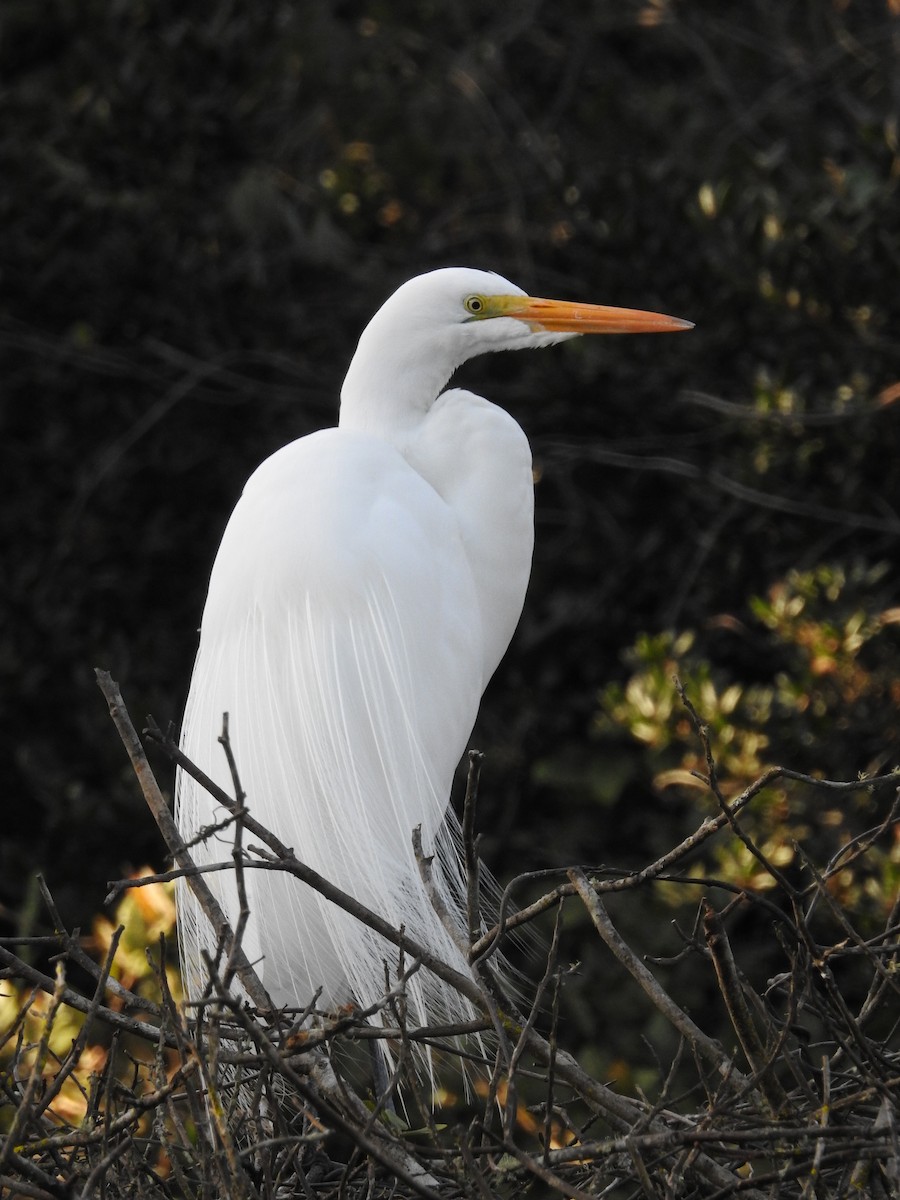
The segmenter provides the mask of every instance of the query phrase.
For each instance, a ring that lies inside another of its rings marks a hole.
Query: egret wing
[[[411,846],[412,827],[421,824],[426,852],[436,852],[435,876],[452,912],[459,909],[460,869],[451,831],[442,825],[454,772],[475,720],[482,687],[482,629],[475,589],[452,510],[395,449],[378,439],[332,429],[301,439],[278,452],[253,475],[228,525],[214,566],[183,729],[182,746],[189,758],[231,792],[231,778],[218,737],[227,711],[230,739],[248,808],[307,864],[462,970],[462,957],[427,900]],[[276,1003],[304,1006],[321,985],[325,1002],[371,1004],[384,991],[384,959],[394,965],[397,951],[301,882],[283,872],[247,871],[251,917],[244,944]],[[180,897],[182,954],[193,989],[202,981],[201,950],[214,947],[213,933],[184,887]],[[186,839],[228,816],[184,773],[177,787],[178,820]],[[464,1014],[460,999],[431,975],[420,971],[409,990],[415,1020],[442,1013],[452,1020]],[[228,861],[233,831],[225,827],[194,850],[199,861]],[[233,873],[217,872],[207,878],[229,915],[239,911]]]

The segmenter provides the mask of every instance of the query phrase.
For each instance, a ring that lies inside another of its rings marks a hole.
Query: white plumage
[[[445,817],[452,778],[473,726],[482,693],[518,622],[529,574],[533,541],[531,456],[525,435],[509,414],[466,390],[440,391],[462,361],[487,350],[544,345],[583,332],[685,328],[686,323],[650,314],[532,299],[496,274],[449,268],[410,280],[389,299],[364,332],[342,389],[339,427],[297,440],[271,456],[251,477],[225,531],[212,573],[181,741],[185,754],[230,792],[231,778],[218,737],[227,711],[230,737],[249,809],[306,863],[463,972],[466,960],[428,902],[411,846],[412,829],[421,824],[425,852],[435,854],[435,882],[450,912],[460,913],[464,888],[454,817]],[[251,914],[243,946],[275,1003],[303,1008],[319,986],[324,1007],[351,1001],[368,1007],[385,992],[384,961],[396,972],[396,950],[289,874],[251,869],[245,874]],[[214,949],[215,937],[185,884],[178,893],[182,964],[189,994],[197,994],[204,976],[200,951]],[[468,1018],[469,1003],[424,969],[408,983],[410,1023]],[[175,813],[186,841],[225,815],[189,776],[179,773]],[[239,910],[233,876],[222,871],[205,877],[232,921]],[[194,849],[198,863],[228,861],[233,843],[228,830]]]

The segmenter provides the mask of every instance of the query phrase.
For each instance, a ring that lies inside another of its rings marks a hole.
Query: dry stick
[[[557,1046],[561,984],[562,973],[558,965],[558,956],[563,904],[558,907],[551,943],[547,957],[547,968],[544,979],[548,982],[553,981],[553,991],[550,1012],[549,1045],[551,1053],[547,1068],[544,1132],[544,1165],[549,1167],[548,1155],[550,1150],[555,1089],[555,1061]],[[542,980],[538,995],[542,994],[545,980]],[[537,999],[534,1008],[538,1008]]]
[[[507,910],[511,904],[513,891],[522,884],[563,874],[565,868],[552,868],[520,874],[510,881],[501,895],[497,924],[483,934],[471,947],[469,953],[470,961],[473,965],[494,953],[505,933],[532,920],[551,908],[563,898],[574,894],[571,885],[566,884],[560,885],[528,906],[517,909],[507,916]]]
[[[192,866],[188,868],[172,868],[168,870],[139,876],[107,881],[108,892],[104,898],[104,905],[113,905],[125,892],[161,883],[170,883],[180,879],[189,879],[193,877],[223,872],[233,872],[236,864],[231,860]],[[266,859],[261,862],[245,860],[242,865],[244,869],[266,866],[270,859]],[[0,939],[0,945],[4,944],[8,939]],[[229,819],[229,825],[234,823]],[[155,1011],[151,1005],[150,1011]],[[131,994],[127,992],[125,998]]]
[[[172,1151],[173,1134],[167,1128],[167,1117],[179,1135],[183,1127],[182,1121],[173,1117],[174,1104],[168,1098],[165,1103],[158,1105],[153,1112],[153,1129],[158,1145],[167,1149],[167,1158],[179,1188],[183,1193],[186,1181],[177,1161],[178,1155]],[[177,1037],[180,1023],[170,992],[165,967],[165,943],[162,934],[160,940],[160,958],[158,963],[147,956],[160,988],[163,1019],[170,1021]],[[165,1084],[168,1072],[164,1054],[165,1046],[161,1035],[157,1046],[152,1079],[158,1089]],[[180,1070],[184,1068],[184,1056],[179,1054]]]
[[[635,1123],[644,1117],[646,1110],[639,1102],[619,1095],[587,1074],[568,1053],[553,1047],[531,1029],[528,1034],[528,1043],[537,1058],[548,1065],[553,1063],[559,1079],[575,1089],[595,1111],[600,1112],[612,1127],[627,1135]],[[715,1163],[702,1157],[696,1165],[697,1171],[715,1185],[724,1188],[735,1177]],[[125,1028],[140,1032],[140,1024],[115,1013],[108,1013],[109,1019]],[[67,1004],[75,1000],[75,1006],[85,1011],[87,1004],[74,993],[72,998],[66,997]],[[152,1027],[144,1027],[146,1037],[154,1041],[160,1032]],[[38,977],[39,986],[46,987],[53,982],[43,977]],[[661,1128],[654,1122],[654,1132]]]
[[[775,932],[790,967],[786,995],[787,1006],[781,1021],[781,1030],[778,1036],[778,1054],[786,1045],[789,1037],[795,1029],[798,1021],[798,1015],[802,1002],[802,995],[807,976],[779,931]],[[812,1108],[817,1107],[818,1094],[803,1067],[802,1061],[795,1054],[785,1053],[783,1059],[794,1080],[796,1086]],[[755,995],[754,1000],[759,1006],[762,1002]],[[798,1104],[799,1100],[795,1098],[793,1103]],[[758,1014],[761,1008],[757,1007]]]
[[[862,832],[840,847],[826,865],[822,874],[826,880],[831,878],[835,873],[845,870],[860,857],[866,854],[873,844],[896,824],[900,805],[900,789],[898,789],[889,811],[878,825]],[[815,903],[818,893],[814,892],[811,906]]]
[[[529,1034],[529,1044],[536,1057],[546,1065],[553,1061],[558,1078],[570,1086],[597,1112],[601,1113],[608,1124],[624,1136],[616,1141],[617,1149],[626,1149],[625,1140],[631,1137],[634,1124],[646,1115],[646,1106],[627,1097],[621,1096],[586,1073],[569,1053],[558,1049],[552,1051],[548,1042],[533,1030]],[[724,1190],[737,1184],[737,1178],[733,1173],[705,1155],[700,1154],[694,1164],[695,1171],[711,1185]],[[659,1121],[652,1121],[650,1135],[665,1139],[676,1134]],[[751,1186],[746,1191],[751,1200],[763,1200],[762,1194]],[[665,1114],[671,1119],[673,1114]]]
[[[712,792],[720,808],[721,813],[727,820],[734,834],[764,869],[780,886],[785,895],[791,897],[795,895],[795,891],[785,877],[769,860],[750,837],[743,830],[737,819],[736,813],[729,804],[721,790],[708,727],[701,719],[689,698],[681,681],[677,677],[673,680],[678,693],[699,738],[704,752],[707,769],[707,785]]]
[[[27,1197],[31,1200],[57,1200],[60,1195],[67,1191],[66,1185],[58,1183],[58,1192],[55,1194],[33,1185],[26,1183],[20,1179],[0,1174],[0,1188],[7,1188],[9,1196],[16,1196]]]
[[[611,1154],[626,1151],[630,1143],[645,1151],[669,1151],[693,1144],[700,1145],[747,1147],[788,1142],[813,1146],[823,1138],[831,1142],[861,1142],[870,1147],[887,1147],[890,1132],[886,1125],[877,1128],[877,1122],[863,1126],[815,1124],[811,1125],[768,1124],[751,1128],[709,1129],[688,1128],[627,1135],[602,1141],[586,1141],[550,1152],[551,1163],[556,1166],[605,1159]]]
[[[755,797],[776,781],[785,780],[843,794],[866,790],[885,783],[896,784],[897,776],[893,771],[867,780],[839,781],[820,779],[782,767],[775,766],[767,770],[747,786],[731,803],[722,798],[723,808],[716,817],[706,817],[696,831],[659,859],[640,870],[618,879],[598,882],[594,889],[599,892],[627,890],[639,886],[648,880],[657,878],[689,852],[731,823]],[[698,773],[694,772],[709,787],[710,780]]]
[[[149,1041],[156,1041],[159,1035],[157,1028],[104,1007],[100,1004],[100,996],[107,990],[158,1015],[158,1007],[118,985],[109,977],[108,967],[118,941],[121,930],[115,935],[106,967],[102,970],[80,950],[74,937],[66,931],[51,895],[42,878],[38,880],[49,911],[59,933],[51,941],[59,945],[63,953],[85,966],[97,981],[94,998],[90,1001],[66,985],[62,992],[62,1000],[67,1006],[85,1014],[87,1019],[83,1025],[75,1045],[57,1075],[55,1083],[42,1099],[40,1111],[44,1111],[58,1092],[77,1059],[77,1045],[84,1043],[93,1017]],[[59,982],[39,972],[0,945],[0,962],[5,964],[3,974],[25,980],[48,994],[54,994]]]
[[[48,1014],[44,1019],[44,1028],[24,1091],[14,1116],[12,1124],[0,1150],[0,1165],[5,1163],[19,1140],[27,1118],[31,1116],[31,1104],[39,1084],[43,1079],[43,1069],[49,1049],[49,1043],[56,1015],[62,1003],[65,990],[65,977],[62,963],[58,963],[56,969],[56,981]]]
[[[478,1197],[482,1200],[495,1200],[495,1195],[488,1188],[479,1164],[477,1164],[471,1148],[471,1128],[463,1131],[459,1141],[459,1148],[465,1169],[465,1177],[466,1183],[474,1181]]]
[[[786,780],[843,794],[866,790],[885,783],[897,783],[897,773],[892,771],[866,780],[843,781],[823,780],[778,766],[768,769],[742,791],[738,797],[727,805],[727,811],[705,818],[699,827],[674,848],[646,867],[611,880],[597,881],[593,887],[598,893],[631,890],[663,875],[667,870],[728,825],[758,794],[777,781]],[[512,892],[520,882],[559,873],[562,869],[521,874],[507,886],[501,899],[500,924],[485,933],[471,949],[473,960],[491,950],[502,929],[511,930],[534,919],[557,904],[560,899],[576,893],[572,884],[562,884],[529,905],[505,916]],[[708,785],[709,780],[700,775],[701,780]]]
[[[226,940],[227,953],[222,974],[223,988],[228,992],[238,969],[238,955],[242,952],[243,938],[250,915],[244,870],[243,834],[246,797],[241,785],[229,737],[229,719],[227,711],[222,718],[222,732],[218,740],[223,749],[230,772],[234,794],[232,859],[238,902],[238,916],[230,943]],[[237,1190],[243,1191],[246,1186],[228,1125],[227,1114],[223,1113],[220,1099],[218,1070],[210,1071],[207,1087],[212,1112],[219,1134],[219,1138],[231,1179],[236,1181]],[[208,1017],[207,1034],[207,1051],[210,1063],[220,1062],[222,1013],[221,1008],[215,1008]]]
[[[113,933],[108,951],[95,988],[86,1019],[78,1033],[66,1058],[52,1083],[42,1097],[37,1110],[38,1114],[45,1112],[57,1097],[65,1081],[73,1071],[87,1042],[88,1035],[92,1025],[92,1018],[100,1007],[115,955],[125,927],[120,925]]]
[[[788,1104],[787,1095],[773,1074],[771,1058],[761,1040],[743,993],[742,986],[724,927],[716,911],[704,900],[703,907],[703,923],[707,946],[710,952],[719,987],[731,1022],[754,1076],[757,1080],[773,1115],[783,1112]]]
[[[548,952],[545,971],[535,991],[529,1012],[521,1030],[509,1061],[508,1072],[508,1085],[504,1135],[512,1138],[517,1109],[517,1098],[515,1084],[518,1073],[519,1064],[528,1045],[528,1035],[534,1027],[550,983],[554,979],[558,982],[558,954],[561,907],[557,915],[552,943]],[[549,1106],[552,1100],[553,1072],[552,1060],[547,1069],[548,1111],[545,1127],[549,1130]],[[555,1041],[555,1028],[551,1028],[551,1047]],[[549,1136],[545,1140],[545,1150],[549,1143]],[[556,991],[558,996],[558,985]]]
[[[152,1110],[175,1092],[196,1069],[190,1062],[178,1069],[168,1081],[152,1092],[141,1096],[132,1096],[130,1107],[120,1113],[101,1129],[74,1132],[70,1129],[62,1133],[32,1140],[20,1147],[24,1153],[35,1154],[48,1150],[95,1145],[112,1134],[126,1129],[145,1113]]]
[[[401,986],[388,1005],[396,1026],[400,1031],[400,1047],[397,1057],[397,1063],[388,1088],[383,1093],[373,1111],[379,1115],[387,1106],[388,1097],[393,1098],[397,1093],[397,1089],[404,1078],[410,1093],[410,1100],[406,1109],[410,1114],[415,1113],[415,1119],[427,1128],[434,1144],[438,1145],[437,1131],[430,1105],[426,1100],[416,1070],[408,1070],[408,1064],[413,1061],[413,1045],[408,1038],[407,1019],[407,1006],[405,1002],[405,975]],[[411,1115],[410,1122],[414,1119]]]
[[[93,1168],[87,1178],[84,1185],[79,1194],[79,1200],[89,1200],[96,1195],[95,1189],[97,1185],[104,1177],[114,1162],[133,1147],[132,1137],[124,1136],[106,1154]]]
[[[12,1151],[9,1156],[9,1166],[17,1168],[20,1178],[30,1180],[43,1187],[49,1192],[65,1200],[69,1200],[69,1190],[67,1184],[59,1179],[58,1159],[56,1168],[47,1168],[54,1173],[50,1174],[43,1170],[30,1158],[16,1151]]]
[[[560,1178],[549,1168],[519,1148],[507,1135],[501,1143],[505,1151],[517,1159],[521,1166],[554,1191],[560,1193],[566,1197],[573,1197],[577,1200],[596,1200],[590,1194],[578,1188],[571,1183]]]
[[[511,1087],[512,1073],[510,1066],[510,1048],[504,1025],[510,1022],[509,1014],[501,1011],[500,1004],[509,1009],[508,999],[499,995],[488,968],[476,969],[483,986],[480,990],[476,987],[478,999],[475,1003],[481,1011],[487,1013],[497,1040],[498,1051],[502,1059]],[[432,858],[424,856],[421,839],[421,826],[415,826],[412,835],[413,847],[418,869],[430,903],[456,946],[464,957],[468,956],[469,948],[433,883],[432,868]],[[495,1070],[491,1083],[491,1090],[494,1085]]]
[[[403,1162],[397,1160],[399,1155],[410,1162],[406,1149],[398,1145],[381,1130],[375,1127],[368,1135],[363,1128],[369,1117],[368,1111],[352,1093],[344,1093],[344,1100],[354,1108],[353,1119],[346,1118],[333,1099],[339,1093],[333,1082],[322,1078],[322,1070],[330,1072],[330,1065],[320,1058],[312,1064],[310,1075],[317,1086],[313,1089],[305,1078],[291,1066],[258,1023],[251,1020],[244,1010],[234,1004],[233,998],[219,989],[218,996],[223,1005],[232,1007],[235,1017],[271,1064],[296,1090],[302,1099],[319,1112],[332,1128],[339,1130],[351,1139],[357,1148],[369,1154],[427,1200],[438,1200],[436,1193]],[[412,1160],[412,1164],[418,1169],[419,1165]]]
[[[100,978],[100,970],[97,963],[88,956],[82,948],[76,935],[72,935],[67,931],[57,906],[43,876],[39,874],[37,880],[43,901],[53,921],[55,931],[63,942],[62,948],[70,959],[89,973],[95,980]],[[140,996],[125,987],[110,975],[106,977],[104,989],[123,1001],[130,1009],[138,1009],[158,1016],[158,1006],[146,997]]]
[[[452,914],[435,886],[433,875],[434,856],[425,855],[421,835],[421,825],[416,825],[412,831],[411,840],[418,871],[430,904],[445,930],[462,956],[466,956],[468,949],[468,945]]]
[[[50,934],[30,936],[22,935],[0,936],[0,945],[11,947],[37,948],[49,950],[55,949],[62,953],[66,948],[66,934],[62,932]],[[40,881],[40,876],[35,877]]]
[[[813,964],[833,1007],[843,1021],[845,1030],[850,1034],[848,1039],[830,1021],[831,1031],[837,1043],[855,1065],[860,1075],[877,1088],[882,1096],[889,1096],[891,1090],[887,1078],[879,1079],[872,1075],[871,1065],[875,1059],[887,1073],[893,1064],[876,1043],[866,1039],[837,985],[827,960],[818,959]]]
[[[62,1000],[67,1006],[85,1014],[94,1012],[97,1018],[112,1026],[120,1028],[141,1038],[155,1043],[159,1034],[159,1028],[104,1007],[94,1009],[90,1001],[70,987],[66,987],[62,994]],[[52,995],[56,986],[53,979],[25,963],[0,945],[0,964],[6,964],[0,977],[9,976],[21,979]],[[172,1041],[166,1045],[175,1045]]]
[[[820,1108],[820,1123],[823,1130],[828,1127],[831,1112],[830,1093],[831,1080],[830,1075],[830,1061],[827,1054],[823,1054],[821,1059],[822,1067],[822,1102]],[[821,1163],[825,1153],[825,1139],[821,1137],[817,1139],[810,1174],[812,1178],[818,1177],[821,1167]]]
[[[871,1014],[876,1011],[885,987],[880,981],[878,977],[874,976],[865,1000],[860,1009],[857,1019],[860,1025],[864,1024]],[[886,937],[894,927],[900,917],[900,890],[897,895],[887,920],[884,933],[878,937]],[[890,961],[885,966],[886,971],[897,971],[897,949],[891,953]]]
[[[704,1033],[668,995],[656,979],[619,935],[612,923],[604,906],[583,871],[574,867],[568,873],[575,889],[585,905],[598,933],[617,959],[622,963],[665,1017],[714,1067],[721,1076],[730,1078],[739,1084],[747,1083],[717,1042]]]
[[[146,801],[155,819],[169,851],[180,867],[189,868],[195,865],[185,848],[174,820],[164,799],[151,769],[140,741],[129,716],[118,686],[107,671],[97,669],[95,673],[98,684],[105,698],[120,737],[128,753]],[[223,931],[229,944],[234,945],[234,965],[242,985],[253,1004],[262,1011],[271,1010],[271,1001],[243,951],[234,944],[234,934],[219,904],[203,878],[199,876],[190,876],[190,886],[204,913],[214,929]]]
[[[633,1139],[626,1139],[626,1150],[630,1157],[638,1180],[645,1195],[651,1200],[655,1200],[658,1194],[651,1181],[646,1165],[643,1160],[640,1149]]]
[[[220,1075],[217,1056],[218,1044],[217,1030],[207,1041],[207,1055],[200,1054],[199,1039],[192,1058],[197,1064],[203,1082],[207,1119],[217,1135],[218,1151],[213,1153],[213,1159],[219,1180],[218,1192],[234,1200],[241,1200],[247,1194],[248,1180],[237,1156],[237,1150],[228,1124],[226,1110],[223,1104],[219,1087]],[[206,965],[211,978],[214,969],[205,955]]]
[[[184,845],[147,760],[142,746],[125,707],[118,685],[112,680],[108,672],[96,670],[96,677],[122,741],[128,753],[143,793],[171,854],[180,867],[193,868],[194,863]],[[272,1006],[268,996],[239,944],[219,905],[201,875],[191,877],[191,887],[206,917],[231,947],[231,959],[245,992],[258,1009],[269,1012]],[[223,1148],[227,1157],[229,1149],[226,1138]],[[214,1088],[210,1088],[211,1101]]]
[[[246,795],[242,787],[229,736],[229,716],[227,712],[223,714],[222,733],[218,740],[224,751],[231,776],[235,797],[234,820],[234,832],[232,856],[239,907],[239,914],[223,972],[223,983],[226,990],[230,988],[236,969],[236,954],[243,944],[243,938],[250,915],[244,870],[243,837]]]
[[[768,1197],[784,1195],[784,1185],[790,1181],[809,1177],[810,1165],[805,1161],[791,1166],[783,1166],[738,1182],[713,1193],[707,1200],[734,1200],[735,1195],[747,1196],[748,1190],[754,1183],[760,1187],[771,1185],[779,1190],[769,1190],[764,1194]],[[857,1166],[863,1172],[858,1176],[851,1176],[848,1187],[840,1193],[841,1198],[872,1195],[867,1188],[870,1160],[884,1158],[884,1145],[880,1143],[861,1143],[851,1149],[857,1158]],[[842,1147],[838,1151],[824,1156],[821,1164],[823,1177],[827,1168],[846,1166],[850,1148]]]
[[[828,875],[821,874],[801,845],[794,840],[793,848],[807,870],[812,875],[818,896],[822,899],[835,921],[845,932],[848,940],[861,950],[868,951],[869,946],[851,924],[843,908],[836,902],[827,885]],[[867,953],[866,957],[875,974],[880,977],[886,986],[895,992],[895,1005],[900,999],[900,989],[892,972],[881,963],[877,955]]]
[[[884,1054],[878,1052],[874,1043],[869,1043],[836,984],[828,959],[828,954],[823,952],[814,939],[805,921],[798,920],[797,925],[801,942],[807,951],[810,963],[816,972],[833,1007],[832,1011],[838,1014],[849,1037],[845,1037],[833,1022],[829,1023],[830,1032],[841,1049],[855,1065],[861,1076],[865,1076],[884,1096],[889,1093],[884,1081],[873,1078],[867,1067],[876,1056],[884,1068],[890,1069],[891,1064]],[[804,854],[804,859],[813,874],[815,886],[826,892],[826,884]],[[792,901],[799,915],[799,907],[796,896],[792,896]]]

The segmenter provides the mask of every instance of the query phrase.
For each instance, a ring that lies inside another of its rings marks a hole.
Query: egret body
[[[428,901],[411,844],[412,829],[421,825],[425,853],[434,855],[434,883],[451,913],[460,915],[465,891],[457,847],[458,827],[447,808],[452,778],[473,726],[482,692],[506,649],[522,609],[533,554],[532,458],[524,432],[507,412],[466,390],[442,390],[461,363],[486,351],[544,346],[582,333],[664,331],[691,326],[657,314],[536,299],[497,275],[458,267],[413,278],[390,297],[363,332],[342,388],[339,426],[304,437],[278,450],[253,473],[228,523],[212,571],[182,735],[185,755],[230,792],[232,779],[218,739],[226,711],[232,748],[250,811],[310,866],[460,971],[468,970],[461,952]],[[322,1008],[352,1001],[365,1008],[384,994],[386,961],[395,979],[397,950],[294,878],[278,871],[247,870],[246,887],[251,915],[242,944],[275,1004],[304,1008],[320,986]],[[423,968],[407,983],[410,1025],[469,1017],[468,1002]],[[204,977],[201,952],[215,948],[215,936],[186,886],[179,890],[180,944],[187,990],[195,995]],[[183,772],[177,781],[176,814],[185,841],[227,815]],[[233,875],[218,871],[205,877],[233,924],[239,900]],[[200,864],[229,860],[232,842],[228,828],[193,849]]]

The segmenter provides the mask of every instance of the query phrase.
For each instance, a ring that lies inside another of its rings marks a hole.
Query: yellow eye
[[[465,299],[464,304],[465,309],[471,314],[477,316],[482,315],[485,311],[486,306],[484,297],[479,295],[471,295]]]

